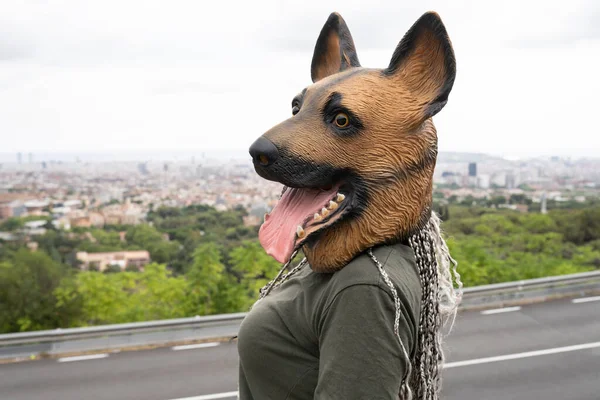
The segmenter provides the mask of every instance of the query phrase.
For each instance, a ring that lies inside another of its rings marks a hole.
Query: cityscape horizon
[[[127,149],[95,151],[85,150],[78,151],[26,150],[19,152],[0,152],[0,164],[18,164],[21,156],[21,164],[47,162],[163,162],[182,162],[207,160],[211,161],[244,160],[251,161],[247,149],[238,148],[200,149],[191,150],[179,149],[145,149],[141,150]],[[507,161],[522,161],[534,159],[545,159],[558,158],[571,161],[584,160],[600,160],[599,156],[592,154],[565,153],[560,151],[533,153],[529,152],[497,153],[481,151],[482,152],[444,150],[439,150],[440,159],[446,156],[458,156],[462,162],[476,161],[482,157],[501,159]]]

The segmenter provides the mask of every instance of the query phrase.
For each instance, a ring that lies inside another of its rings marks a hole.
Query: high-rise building
[[[18,152],[20,153],[17,153],[17,161],[20,165],[22,162],[22,153]]]
[[[480,174],[477,178],[477,186],[480,188],[485,189],[489,189],[490,185],[490,176],[486,174]]]
[[[506,174],[506,186],[508,189],[512,189],[516,188],[516,178],[514,174],[510,172]]]
[[[474,163],[469,163],[468,168],[469,176],[472,177],[476,177],[477,175],[477,164],[473,162]]]
[[[139,173],[143,175],[147,175],[148,173],[147,164],[145,163],[139,163],[138,165],[138,169]]]
[[[542,193],[541,202],[541,214],[547,214],[547,201],[546,192],[544,192]]]
[[[33,163],[33,155],[30,151],[30,153],[28,153],[28,161],[30,164]]]

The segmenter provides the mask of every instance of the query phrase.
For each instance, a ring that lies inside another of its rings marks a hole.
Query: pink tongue
[[[294,244],[296,237],[297,226],[303,226],[305,221],[309,216],[312,220],[314,214],[320,211],[336,193],[337,189],[333,188],[329,191],[310,189],[301,189],[287,188],[282,197],[263,223],[259,231],[259,240],[266,252],[278,261],[282,263],[287,262],[290,258],[294,249]]]

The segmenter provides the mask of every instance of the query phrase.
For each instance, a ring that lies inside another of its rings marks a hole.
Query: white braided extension
[[[441,388],[441,371],[443,367],[444,359],[442,348],[442,329],[450,320],[450,331],[454,322],[458,305],[462,296],[462,283],[458,274],[456,261],[450,257],[448,248],[441,234],[439,217],[433,212],[431,218],[423,229],[409,238],[409,243],[414,252],[420,279],[422,294],[416,353],[412,362],[399,335],[399,322],[401,310],[401,304],[395,288],[384,268],[374,255],[371,248],[366,252],[376,265],[386,284],[390,287],[396,308],[394,326],[394,332],[398,338],[409,368],[403,378],[399,396],[401,400],[412,400],[414,394],[418,400],[438,400]],[[453,288],[455,280],[459,289]]]

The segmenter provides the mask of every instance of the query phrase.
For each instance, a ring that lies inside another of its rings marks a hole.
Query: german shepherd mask
[[[431,118],[445,106],[455,78],[455,56],[445,28],[437,13],[430,12],[425,14],[410,28],[393,53],[389,66],[384,69],[361,68],[350,30],[337,12],[330,15],[317,40],[311,65],[312,83],[292,99],[292,117],[275,126],[255,141],[250,148],[255,170],[262,178],[283,183],[284,190],[278,203],[265,220],[259,231],[260,242],[268,253],[280,262],[288,262],[295,249],[301,248],[313,270],[320,272],[333,272],[343,267],[354,257],[373,246],[405,240],[423,226],[431,217],[432,179],[437,156],[437,134]]]

